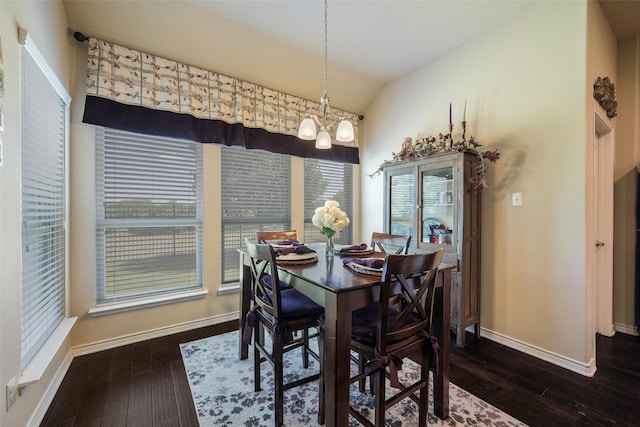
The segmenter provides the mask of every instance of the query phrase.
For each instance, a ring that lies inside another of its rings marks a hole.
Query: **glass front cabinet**
[[[412,236],[412,249],[417,252],[428,251],[444,248],[443,262],[454,266],[451,301],[451,326],[456,334],[456,346],[465,346],[465,330],[473,325],[473,332],[479,339],[480,317],[480,213],[481,191],[473,189],[471,178],[475,176],[480,162],[479,156],[471,152],[453,152],[432,155],[427,158],[391,164],[383,168],[385,181],[384,202],[385,206],[384,227],[387,233]]]

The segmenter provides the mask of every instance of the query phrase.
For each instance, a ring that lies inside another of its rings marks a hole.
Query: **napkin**
[[[298,245],[291,247],[279,248],[274,252],[276,252],[276,256],[280,256],[287,255],[292,253],[299,254],[303,254],[314,253],[315,251],[303,245]]]
[[[273,243],[276,245],[284,246],[287,245],[291,245],[295,246],[300,245],[300,242],[298,240],[294,239],[286,239],[288,240],[284,240],[277,242]]]
[[[363,244],[350,246],[343,247],[340,249],[340,253],[342,253],[352,251],[363,251],[367,249],[368,247],[369,246],[365,243],[361,243]]]
[[[384,259],[376,258],[343,258],[343,264],[353,263],[369,267],[371,268],[382,269],[384,265]]]

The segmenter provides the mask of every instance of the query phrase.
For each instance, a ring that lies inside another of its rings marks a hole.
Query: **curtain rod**
[[[87,37],[80,32],[76,32],[73,32],[73,37],[79,42],[84,42],[89,40],[89,37]]]

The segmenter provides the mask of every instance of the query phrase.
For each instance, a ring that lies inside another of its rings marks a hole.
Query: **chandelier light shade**
[[[300,124],[298,132],[298,138],[305,140],[315,140],[317,133],[316,126],[313,119],[309,117],[305,117]]]
[[[354,131],[352,123],[343,117],[338,116],[330,107],[327,86],[327,57],[328,23],[328,9],[327,0],[324,3],[325,8],[324,23],[324,66],[323,95],[320,100],[321,108],[321,115],[307,113],[301,122],[298,131],[298,138],[305,140],[316,140],[315,148],[320,149],[330,149],[332,145],[331,137],[329,131],[334,124],[339,121],[336,133],[336,140],[339,142],[349,142],[355,140]],[[318,133],[316,125],[321,129]]]

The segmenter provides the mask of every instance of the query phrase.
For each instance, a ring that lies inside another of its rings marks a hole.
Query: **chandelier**
[[[329,149],[332,145],[329,129],[337,122],[339,122],[336,132],[336,140],[340,142],[349,142],[354,140],[354,131],[352,123],[343,117],[337,115],[330,107],[330,101],[327,88],[327,53],[328,13],[327,0],[325,0],[324,5],[325,9],[324,20],[324,65],[323,94],[320,100],[320,114],[318,115],[307,113],[300,124],[298,132],[298,138],[305,140],[316,140],[316,149]],[[321,129],[317,132],[316,124]]]

